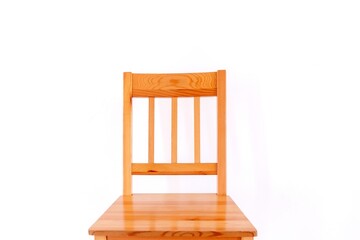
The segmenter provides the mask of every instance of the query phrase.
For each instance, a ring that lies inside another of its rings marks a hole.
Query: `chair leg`
[[[107,240],[107,238],[108,237],[104,236],[95,235],[94,238],[95,236],[95,240]]]

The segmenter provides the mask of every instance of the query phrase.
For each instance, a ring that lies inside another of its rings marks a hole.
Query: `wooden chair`
[[[224,69],[216,72],[177,74],[135,74],[128,72],[124,72],[123,153],[123,174],[124,180],[123,193],[89,229],[89,234],[95,236],[95,240],[110,240],[169,239],[186,240],[195,239],[252,240],[257,234],[256,230],[230,197],[226,195],[226,74]],[[132,175],[217,175],[217,194],[132,194]],[[172,114],[171,163],[154,163],[154,98],[167,97],[172,99]],[[217,96],[217,163],[200,163],[200,99],[204,96]],[[177,163],[177,97],[194,97],[194,163]],[[136,97],[149,97],[149,140],[148,163],[132,163],[132,100]]]

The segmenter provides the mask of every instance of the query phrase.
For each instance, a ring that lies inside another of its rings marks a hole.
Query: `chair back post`
[[[218,179],[217,183],[218,187],[217,192],[218,190],[218,195],[226,195],[226,70],[218,70],[217,73],[217,139],[217,158],[218,162],[217,167],[217,171]]]
[[[132,161],[132,72],[124,72],[123,99],[123,195],[132,195],[132,171],[131,167]]]

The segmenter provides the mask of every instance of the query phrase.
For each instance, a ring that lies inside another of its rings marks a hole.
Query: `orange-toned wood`
[[[177,111],[177,99],[178,98],[174,97],[172,99],[172,122],[171,129],[172,127],[171,136],[171,161],[172,163],[176,163],[177,161]]]
[[[199,73],[177,74],[133,74],[133,97],[178,97],[201,96],[217,96],[216,87],[216,72],[210,72],[208,73]]]
[[[165,239],[178,240],[194,240],[198,239],[211,240],[251,240],[254,238],[250,237],[245,238],[237,237],[223,237],[225,238],[219,237],[196,237],[158,237],[160,238],[154,237],[156,238],[152,237],[147,239],[154,240],[161,240]],[[110,240],[127,240],[131,239],[132,240],[143,240],[147,238],[139,237],[123,237],[111,236],[107,239]],[[185,233],[183,234],[188,236],[190,234]],[[181,234],[180,232],[179,234]]]
[[[105,235],[109,238],[114,237],[128,237],[129,240],[133,237],[155,238],[166,237],[215,237],[219,238],[224,237],[253,237],[257,235],[257,231],[229,196],[220,196],[216,194],[135,194],[131,196],[121,196],[116,201],[89,229],[89,233],[93,235]]]
[[[218,165],[218,195],[226,195],[226,81],[226,74],[225,70],[219,70],[217,73],[217,125],[218,123],[217,131],[218,141],[217,145]]]
[[[194,97],[194,162],[196,163],[200,163],[200,97]]]
[[[108,240],[106,236],[99,235],[95,235],[95,240]]]
[[[226,75],[225,70],[212,73],[180,74],[140,74],[124,73],[124,129],[123,133],[124,193],[93,225],[89,230],[90,234],[95,235],[95,240],[120,240],[131,239],[135,240],[146,239],[154,240],[163,238],[168,239],[185,240],[205,238],[211,240],[252,240],[257,233],[253,226],[236,205],[226,194]],[[218,185],[217,194],[138,194],[132,195],[131,185],[132,175],[181,175],[183,174],[192,175],[196,174],[203,175],[218,174]],[[172,97],[172,154],[171,163],[165,164],[154,164],[154,97]],[[218,163],[200,163],[200,96],[217,96],[217,117],[218,125],[217,129],[218,141],[217,145]],[[177,98],[183,96],[194,96],[194,163],[177,163]],[[132,97],[149,97],[149,163],[143,164],[132,163]]]
[[[124,72],[124,79],[123,110],[123,195],[131,195],[132,191],[131,163],[132,161],[132,99],[131,101],[132,95],[132,74],[129,72]]]
[[[155,163],[156,164],[132,163],[132,174],[135,175],[216,175],[217,171],[217,163],[174,163],[176,164],[170,163],[165,164]]]
[[[149,100],[149,130],[148,149],[148,162],[150,163],[154,163],[154,108],[155,106],[153,97],[150,97]]]

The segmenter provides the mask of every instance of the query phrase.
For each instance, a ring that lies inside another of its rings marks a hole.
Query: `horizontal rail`
[[[132,74],[132,97],[182,97],[205,96],[217,96],[217,72],[208,72],[206,73],[199,73],[177,74]]]
[[[150,164],[144,163],[132,163],[132,174],[135,175],[217,175],[217,163],[174,163],[176,164],[168,163],[163,164],[159,163]]]

